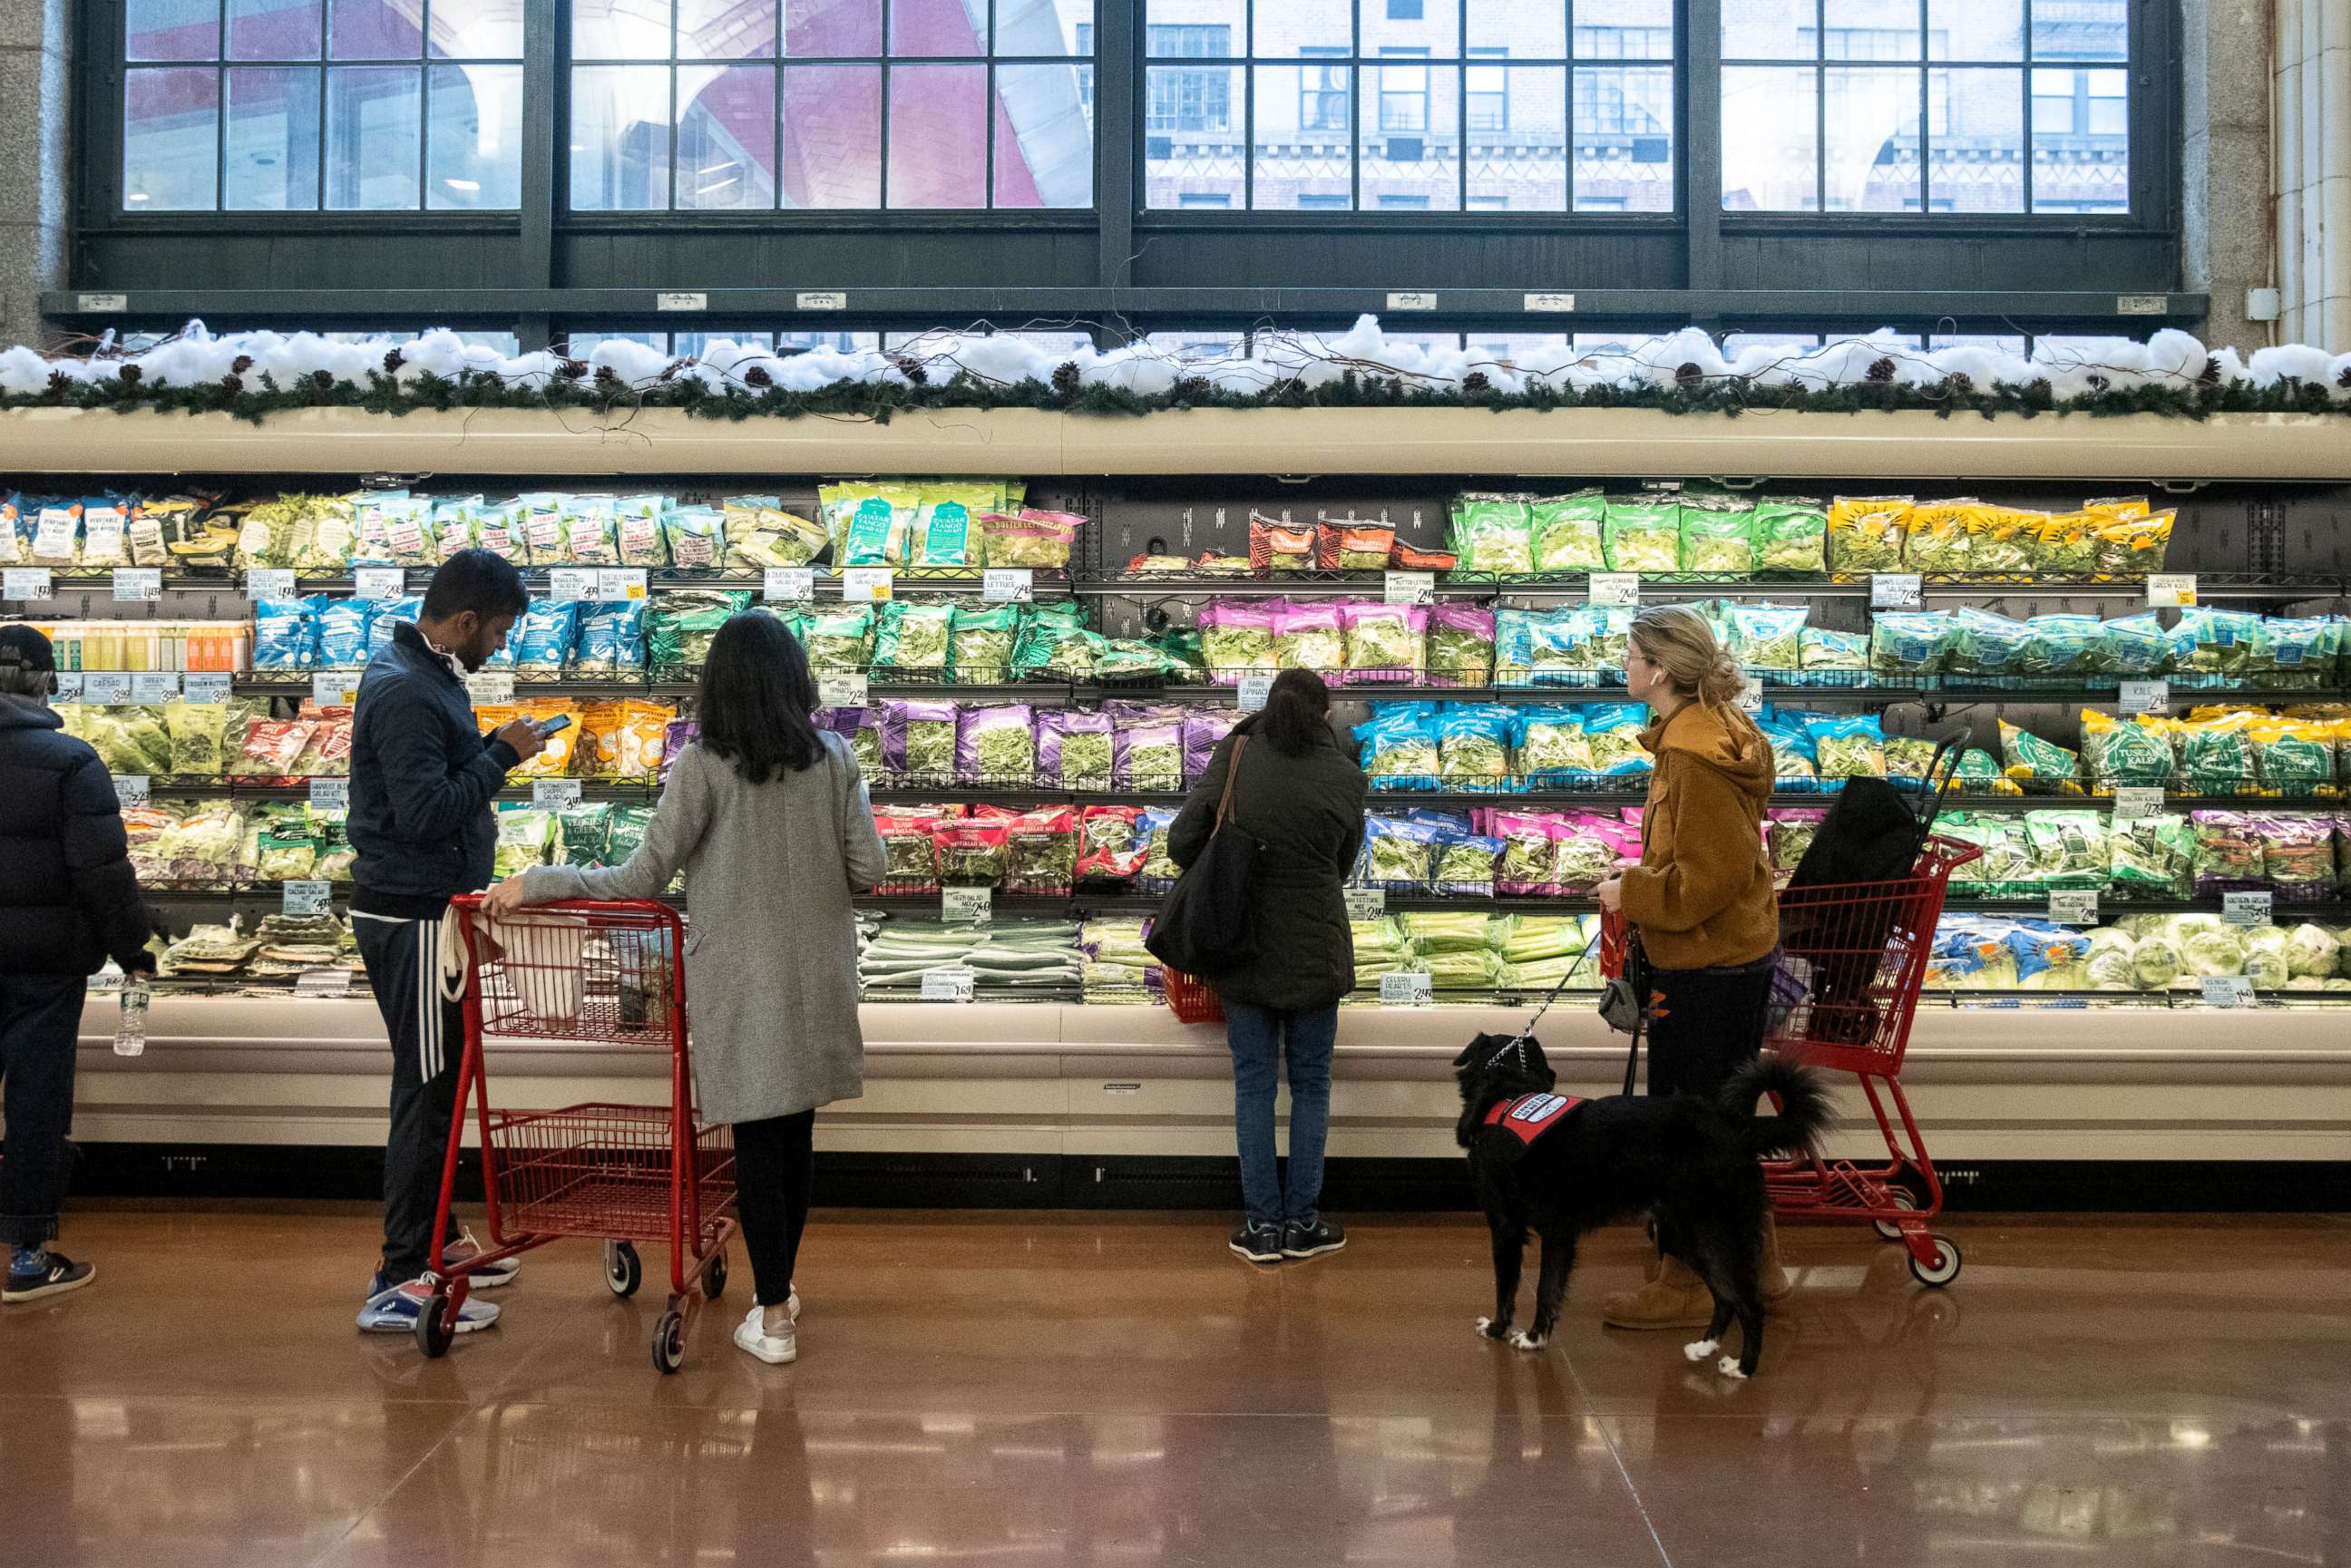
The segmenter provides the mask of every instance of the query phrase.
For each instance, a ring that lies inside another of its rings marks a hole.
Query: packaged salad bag
[[[1682,504],[1674,498],[1612,497],[1605,504],[1604,545],[1610,570],[1665,574],[1681,570]]]
[[[1827,511],[1817,503],[1807,500],[1767,497],[1758,504],[1754,516],[1755,566],[1760,572],[1819,573],[1827,570]]]
[[[1275,664],[1278,670],[1301,669],[1334,675],[1345,669],[1345,644],[1337,605],[1326,603],[1284,603],[1276,607],[1273,642]]]
[[[1246,677],[1275,673],[1275,629],[1286,603],[1279,600],[1212,600],[1199,613],[1202,655],[1213,685],[1234,686]]]
[[[1495,673],[1496,612],[1489,607],[1448,601],[1428,610],[1427,670],[1430,685],[1480,687],[1493,683]]]
[[[1826,559],[1830,571],[1868,573],[1900,570],[1912,500],[1908,497],[1837,497],[1826,514]]]
[[[1338,606],[1344,637],[1345,679],[1352,684],[1421,684],[1426,674],[1426,634],[1430,613],[1428,608],[1364,601],[1344,601]]]
[[[1536,498],[1531,506],[1533,570],[1539,574],[1579,573],[1607,570],[1604,544],[1605,498],[1596,488],[1568,496]]]
[[[1472,493],[1461,496],[1453,507],[1450,548],[1459,559],[1459,571],[1513,576],[1531,575],[1535,569],[1531,532],[1531,505],[1523,495]]]
[[[1757,566],[1755,544],[1756,511],[1750,504],[1729,497],[1708,496],[1685,499],[1680,507],[1679,570],[1685,572],[1744,577],[1752,575]]]
[[[2079,755],[2002,719],[1999,726],[2005,758],[2007,777],[2032,793],[2082,793]]]

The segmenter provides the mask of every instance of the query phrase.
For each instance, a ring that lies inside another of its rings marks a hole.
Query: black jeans
[[[1647,1021],[1649,1053],[1647,1092],[1655,1097],[1679,1094],[1712,1096],[1738,1069],[1755,1059],[1761,1050],[1777,963],[1777,953],[1750,965],[1728,968],[1670,969],[1653,967]]]
[[[356,941],[392,1046],[392,1075],[389,1127],[384,1156],[384,1235],[381,1268],[388,1283],[415,1279],[427,1267],[465,1040],[462,1003],[444,1001],[439,991],[438,955],[439,920],[387,920],[363,915],[353,918]]]
[[[753,1266],[756,1301],[762,1306],[777,1306],[788,1301],[810,1204],[813,1173],[812,1135],[814,1110],[733,1124],[738,1211],[744,1245]]]
[[[33,1248],[54,1239],[68,1173],[65,1137],[70,1129],[78,1032],[87,984],[83,977],[0,976],[0,1109],[5,1111],[6,1135],[5,1158],[0,1160],[0,1243]]]

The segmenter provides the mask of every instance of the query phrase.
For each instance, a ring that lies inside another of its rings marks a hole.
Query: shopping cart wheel
[[[684,1360],[684,1320],[682,1312],[673,1310],[664,1313],[656,1324],[651,1343],[653,1360],[657,1369],[664,1375],[675,1374]]]
[[[1888,1201],[1893,1207],[1906,1211],[1916,1211],[1918,1207],[1917,1197],[1907,1186],[1889,1184],[1886,1190]],[[1897,1223],[1881,1219],[1874,1222],[1875,1228],[1882,1239],[1890,1241],[1899,1240],[1903,1233]]]
[[[1921,1284],[1937,1288],[1946,1286],[1959,1276],[1962,1264],[1960,1250],[1948,1239],[1938,1236],[1932,1238],[1936,1252],[1931,1262],[1922,1262],[1914,1253],[1909,1261],[1910,1271]]]
[[[705,1299],[714,1301],[720,1300],[723,1296],[728,1277],[727,1254],[722,1249],[713,1256],[705,1270],[703,1290]]]
[[[632,1297],[639,1289],[643,1276],[642,1263],[632,1244],[627,1241],[609,1241],[604,1244],[604,1262],[606,1281],[613,1294],[622,1299]]]
[[[419,1315],[414,1333],[419,1350],[426,1359],[438,1359],[449,1350],[455,1336],[455,1325],[450,1311],[450,1290],[446,1283],[435,1287]]]

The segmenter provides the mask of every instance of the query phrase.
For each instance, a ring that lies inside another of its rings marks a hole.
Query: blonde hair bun
[[[1656,605],[1643,609],[1633,622],[1629,635],[1646,659],[1661,672],[1676,692],[1716,707],[1736,703],[1744,687],[1744,677],[1738,664],[1715,636],[1705,617],[1685,605]]]

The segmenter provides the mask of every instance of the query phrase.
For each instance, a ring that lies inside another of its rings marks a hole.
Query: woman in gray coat
[[[679,754],[640,849],[619,868],[534,867],[492,891],[488,906],[498,915],[556,899],[639,900],[659,896],[683,870],[692,907],[684,957],[695,1080],[701,1115],[734,1126],[740,1224],[756,1280],[756,1303],[735,1339],[747,1353],[775,1364],[796,1359],[794,1266],[810,1207],[814,1110],[862,1093],[863,1055],[852,895],[882,882],[887,863],[864,782],[848,744],[814,725],[815,687],[801,644],[778,619],[755,612],[732,617],[715,635],[697,691],[698,740]]]

